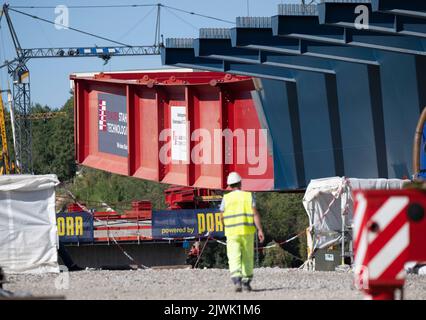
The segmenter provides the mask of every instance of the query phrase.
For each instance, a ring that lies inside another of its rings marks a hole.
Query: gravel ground
[[[4,289],[16,292],[28,292],[35,296],[63,296],[67,299],[170,299],[189,300],[200,299],[211,300],[254,299],[258,300],[267,299],[363,299],[362,294],[352,286],[353,273],[325,272],[312,272],[293,269],[267,268],[260,268],[255,270],[254,277],[252,284],[254,291],[250,293],[234,293],[231,281],[227,270],[215,269],[196,270],[186,269],[156,269],[125,271],[86,271],[69,273],[69,289],[59,290],[55,288],[55,280],[58,284],[58,274],[36,275],[8,275],[7,280],[11,282],[4,285]],[[426,299],[426,276],[408,275],[405,293],[407,299]]]

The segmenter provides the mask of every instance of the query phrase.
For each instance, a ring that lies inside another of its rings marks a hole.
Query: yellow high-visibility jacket
[[[256,228],[254,222],[254,214],[252,206],[252,193],[243,191],[236,191],[224,195],[224,199],[225,205],[223,216],[225,229],[225,236],[247,235],[256,233]]]

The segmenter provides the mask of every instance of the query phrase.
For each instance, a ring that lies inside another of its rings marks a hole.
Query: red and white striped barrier
[[[396,290],[402,290],[405,279],[404,264],[410,261],[422,262],[426,260],[426,221],[425,217],[426,199],[425,191],[408,190],[378,190],[358,191],[354,192],[355,205],[354,210],[354,230],[355,268],[355,285],[362,290],[372,299],[394,299]]]

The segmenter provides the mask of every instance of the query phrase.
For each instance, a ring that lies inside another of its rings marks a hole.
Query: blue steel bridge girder
[[[216,59],[200,57],[196,57],[192,45],[192,39],[166,39],[171,41],[191,40],[191,47],[186,47],[170,45],[167,47],[161,49],[162,64],[167,65],[174,65],[179,67],[200,69],[210,71],[251,76],[256,77],[261,77],[269,79],[291,82],[295,82],[293,70],[283,68],[268,66],[264,66],[261,71],[257,64],[247,64],[243,62],[231,61],[225,61],[221,59]]]
[[[381,92],[381,81],[379,65],[380,51],[365,48],[349,47],[343,45],[325,44],[323,49],[323,43],[313,41],[309,41],[307,48],[314,48],[311,53],[329,56],[336,58],[336,52],[343,55],[337,59],[329,60],[336,74],[336,93],[339,116],[342,128],[341,132],[333,134],[340,136],[345,147],[343,159],[345,174],[349,176],[378,177],[394,176],[394,173],[389,171],[389,165],[387,159],[386,142],[382,139],[384,135],[383,102]],[[266,18],[238,18],[237,23],[238,27],[231,30],[231,39],[235,45],[254,50],[261,49],[278,53],[282,52],[286,53],[290,50],[294,54],[305,55],[297,49],[296,39],[273,37]],[[371,163],[377,163],[377,168],[370,167],[368,172],[360,170],[360,166],[355,161],[359,156]],[[305,92],[298,91],[303,97],[309,89]],[[304,134],[303,139],[308,139],[310,135]],[[304,119],[303,113],[300,119]]]
[[[336,76],[307,72],[294,72],[296,83],[262,80],[263,89],[258,92],[272,137],[277,137],[273,140],[275,177],[286,177],[275,181],[284,185],[275,185],[279,188],[288,188],[294,185],[304,188],[311,179],[325,176],[344,175],[363,177],[388,177],[385,142],[377,138],[384,136],[381,97],[372,94],[380,84],[376,66],[363,66],[358,64],[342,63],[339,67],[340,79],[336,81]],[[162,54],[164,64],[216,71],[229,71],[220,67],[227,62],[206,63],[205,59],[200,62],[200,57],[191,56],[191,48],[171,48],[170,40]],[[232,68],[231,73],[236,73],[271,79],[267,66],[259,65],[255,71],[248,71],[239,64],[237,68]],[[370,163],[378,163],[377,167],[371,166],[366,170],[361,170],[357,160],[360,156]],[[350,113],[340,106],[351,103],[355,105]],[[219,67],[212,69],[212,64]],[[343,148],[343,142],[347,147]]]
[[[202,54],[201,41],[208,42],[200,39],[197,58],[194,53],[193,43],[187,42],[187,47],[168,45],[162,52],[163,63],[178,66],[248,75],[261,78],[261,84],[252,95],[257,95],[261,101],[267,125],[273,139],[275,187],[281,189],[304,188],[310,179],[335,175],[357,176],[363,178],[379,177],[386,178],[401,178],[411,174],[411,148],[412,132],[406,128],[415,128],[420,111],[426,104],[426,91],[423,86],[426,81],[426,59],[423,48],[421,53],[415,45],[423,44],[421,38],[400,34],[385,34],[376,30],[365,30],[361,33],[355,33],[348,27],[339,27],[319,24],[317,13],[312,14],[285,15],[285,20],[293,22],[286,34],[276,38],[270,18],[264,18],[265,24],[248,17],[249,23],[237,23],[237,27],[231,30],[231,46],[253,50],[252,54],[242,51],[221,51],[206,51]],[[303,56],[312,56],[330,59],[335,75],[293,70],[289,68],[276,68],[263,64],[262,51]],[[260,60],[259,64],[243,63],[241,53]],[[277,69],[285,74],[276,74]],[[279,16],[271,19],[283,18]]]
[[[349,47],[343,44],[327,43],[309,40],[274,36],[273,31],[271,26],[258,28],[248,27],[245,23],[240,26],[230,29],[232,46],[235,47],[267,51],[286,54],[295,54],[309,57],[313,57],[329,59],[340,61],[350,62],[373,65],[379,65],[377,54],[377,50],[368,48],[354,47]]]
[[[310,180],[326,175],[344,175],[341,135],[330,132],[340,132],[340,124],[337,101],[335,76],[312,72],[300,71],[293,71],[294,78],[283,81],[282,77],[271,76],[271,70],[278,72],[285,69],[276,67],[221,61],[210,63],[206,62],[206,58],[195,57],[188,41],[182,46],[182,40],[177,39],[167,39],[166,48],[162,49],[163,64],[215,71],[221,71],[257,77],[261,77],[261,89],[252,93],[257,97],[261,104],[271,136],[278,137],[272,141],[274,153],[274,172],[277,189],[293,189],[306,187]],[[305,157],[306,150],[310,150],[314,157]],[[308,113],[316,115],[313,117],[300,116]],[[324,159],[324,162],[317,162],[318,158]],[[301,110],[299,106],[304,106]]]
[[[325,75],[320,80],[311,78],[312,72],[292,72],[295,82],[285,81],[262,80],[262,89],[258,91],[273,141],[276,188],[290,188],[295,185],[302,187],[313,178],[342,173],[347,176],[370,177],[402,177],[411,175],[411,146],[406,143],[411,140],[412,133],[406,127],[414,127],[419,114],[426,102],[426,95],[424,90],[426,62],[424,55],[412,50],[413,36],[386,34],[377,30],[365,30],[361,39],[368,44],[347,43],[348,34],[351,30],[347,27],[333,27],[333,31],[344,30],[344,41],[334,39],[336,34],[315,30],[319,25],[318,16],[308,24],[304,23],[297,35],[293,34],[275,38],[270,22],[258,25],[238,24],[231,32],[231,45],[253,50],[252,54],[242,51],[232,51],[227,47],[214,51],[205,51],[201,54],[201,41],[198,56],[192,58],[203,59],[203,55],[217,58],[216,62],[206,62],[210,59],[187,61],[186,66],[206,70],[205,65],[222,67],[224,71],[274,79],[268,66],[262,64],[262,52],[284,53],[284,57],[289,55],[312,56],[333,59],[329,64],[334,66],[335,76]],[[392,48],[383,48],[383,43],[371,49],[369,41],[381,37],[386,40],[392,39]],[[245,58],[241,54],[260,61],[257,69],[238,62]],[[305,21],[309,16],[297,17],[289,15],[296,20]],[[359,159],[364,159],[363,163],[374,163],[374,165],[360,165]],[[347,61],[359,63],[356,69],[352,64]],[[281,142],[291,136],[286,145]],[[177,63],[183,58],[175,56]],[[211,46],[213,41],[208,41],[207,45]]]
[[[245,75],[256,77],[261,77],[276,80],[295,82],[295,77],[300,74],[297,70],[293,70],[289,68],[270,66],[262,66],[252,63],[245,63],[245,60],[232,59],[232,61],[227,61],[217,57],[216,58],[196,57],[194,52],[193,39],[167,39],[166,47],[162,52],[162,63],[168,65],[174,65],[182,67],[189,67],[195,65],[199,66],[199,69]]]
[[[409,176],[411,171],[411,148],[406,141],[411,141],[412,131],[399,129],[401,119],[411,127],[415,127],[415,122],[426,103],[424,84],[426,80],[424,73],[426,62],[424,54],[408,54],[409,50],[400,49],[407,44],[404,40],[408,38],[411,45],[413,37],[405,36],[397,36],[363,30],[362,35],[357,38],[358,42],[349,43],[348,39],[354,39],[347,33],[353,31],[359,32],[361,31],[326,25],[320,25],[315,6],[312,11],[302,12],[302,7],[294,13],[286,14],[284,6],[280,6],[281,15],[272,17],[273,34],[296,39],[302,39],[322,42],[341,43],[343,38],[349,49],[361,46],[372,47],[381,47],[391,38],[394,46],[398,45],[401,48],[388,48],[374,51],[380,66],[376,74],[376,84],[370,94],[372,100],[376,99],[382,102],[382,114],[375,114],[382,124],[380,131],[385,133],[381,135],[374,135],[379,138],[375,141],[384,143],[382,150],[386,157],[377,162],[385,167],[381,167],[380,172],[388,172],[387,177],[399,177]],[[355,106],[357,102],[353,101],[347,104]],[[364,42],[359,44],[360,38]],[[426,40],[418,40],[422,43]],[[380,46],[376,45],[382,41]]]
[[[354,63],[330,60],[325,65],[335,72],[336,78],[327,87],[328,93],[336,97],[335,105],[340,106],[338,110],[340,120],[345,128],[332,136],[339,136],[347,147],[345,151],[345,156],[341,155],[342,165],[346,173],[352,176],[360,176],[366,172],[360,173],[358,164],[352,161],[361,155],[369,161],[378,163],[376,170],[369,171],[370,176],[387,177],[394,174],[393,170],[387,162],[387,155],[386,144],[383,138],[385,136],[382,89],[380,68],[375,65],[365,65]],[[260,64],[258,49],[246,49],[236,48],[232,49],[227,42],[227,33],[222,29],[202,29],[199,34],[204,38],[194,40],[195,55],[212,58],[236,61],[240,58],[243,63],[250,54],[246,50],[252,50],[252,59]],[[256,38],[257,29],[252,29],[250,39]],[[367,148],[351,148],[351,146],[374,146]],[[302,96],[307,94],[298,89],[298,94]],[[411,61],[412,57],[407,55],[401,55]],[[356,110],[356,112],[347,112],[347,109]],[[364,132],[354,136],[353,132]],[[404,171],[401,176],[406,175],[409,171]],[[304,88],[309,91],[308,85]],[[285,52],[284,57],[289,56]],[[281,54],[274,52],[277,56]]]
[[[303,160],[303,154],[300,147],[300,124],[298,120],[298,100],[296,90],[296,83],[295,79],[279,80],[267,78],[260,80],[262,89],[252,93],[253,99],[261,104],[260,108],[263,109],[264,104],[268,103],[269,108],[277,113],[276,118],[281,121],[282,130],[278,133],[275,127],[270,128],[267,115],[265,115],[266,125],[271,135],[278,134],[283,135],[278,144],[273,138],[272,145],[274,163],[275,189],[298,189],[306,186],[306,180],[304,175]],[[191,42],[190,40],[174,39],[166,39],[166,47],[161,49],[162,64],[211,71],[224,71],[224,66],[225,62],[217,60],[197,57],[195,57]],[[272,92],[265,93],[265,83],[267,88],[279,88],[275,93],[275,98],[270,101],[265,101],[265,97],[270,97]],[[292,119],[280,115],[288,115],[291,109],[293,115]],[[237,74],[245,74],[241,72]]]
[[[425,71],[426,57],[407,54],[396,53],[382,50],[310,40],[301,39],[296,37],[278,36],[274,36],[271,27],[271,19],[260,17],[250,17],[248,18],[237,18],[237,27],[231,30],[231,37],[232,45],[238,47],[256,50],[260,48],[265,51],[280,52],[327,58],[338,61],[359,63],[363,65],[380,66],[379,70],[379,74],[386,75],[381,77],[382,85],[382,90],[395,101],[403,101],[396,97],[397,92],[412,94],[407,97],[405,103],[416,105],[418,110],[422,110],[426,103],[426,96],[424,88],[426,81]],[[399,71],[399,79],[394,77],[389,78],[395,70]],[[335,63],[335,71],[339,70],[341,64]],[[292,18],[304,18],[307,16],[296,16]],[[396,87],[398,90],[391,89]],[[317,29],[313,26],[313,30]],[[387,90],[391,90],[388,94]]]
[[[317,6],[319,19],[319,23],[350,28],[352,29],[357,28],[357,18],[361,18],[361,12],[356,10],[357,8],[368,14],[368,30],[382,33],[390,33],[396,35],[401,35],[412,36],[422,38],[426,38],[426,25],[424,19],[416,17],[404,16],[389,13],[377,12],[373,12],[370,1],[360,1],[325,0]],[[363,23],[367,23],[367,21],[363,19]],[[367,13],[363,10],[367,8]]]
[[[351,46],[383,50],[392,52],[426,56],[426,39],[411,36],[397,35],[375,31],[352,29],[345,27],[320,24],[316,6],[312,6],[312,11],[301,14],[286,13],[284,4],[279,6],[281,14],[272,17],[272,27],[274,36],[283,36],[293,38],[340,44]]]
[[[422,0],[371,0],[373,11],[378,11],[400,15],[421,18],[426,19],[426,1]]]
[[[221,39],[217,36],[208,38],[206,37],[207,30],[203,30],[203,38],[194,39],[194,52],[196,57],[200,57],[216,59],[227,61],[231,61],[255,64],[262,64],[266,66],[271,66],[287,68],[293,70],[309,71],[330,74],[335,74],[333,68],[333,64],[330,60],[312,57],[307,57],[293,54],[279,53],[262,50],[253,50],[233,47],[229,35],[229,29],[209,29],[208,31],[217,34],[220,30],[223,36]]]

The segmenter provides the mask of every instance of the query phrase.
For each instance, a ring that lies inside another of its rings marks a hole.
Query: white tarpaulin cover
[[[57,261],[57,249],[58,241],[55,212],[55,187],[59,182],[56,175],[5,175],[0,177],[0,265],[6,273],[30,273],[59,272],[59,267]]]
[[[376,189],[401,189],[404,183],[408,182],[407,180],[391,179],[361,179],[341,177],[334,177],[330,178],[311,180],[304,195],[303,204],[308,215],[311,231],[314,237],[313,249],[319,248],[323,248],[335,243],[341,239],[342,227],[342,213],[345,213],[345,226],[350,227],[353,222],[353,206],[352,191],[359,189],[363,190]]]

